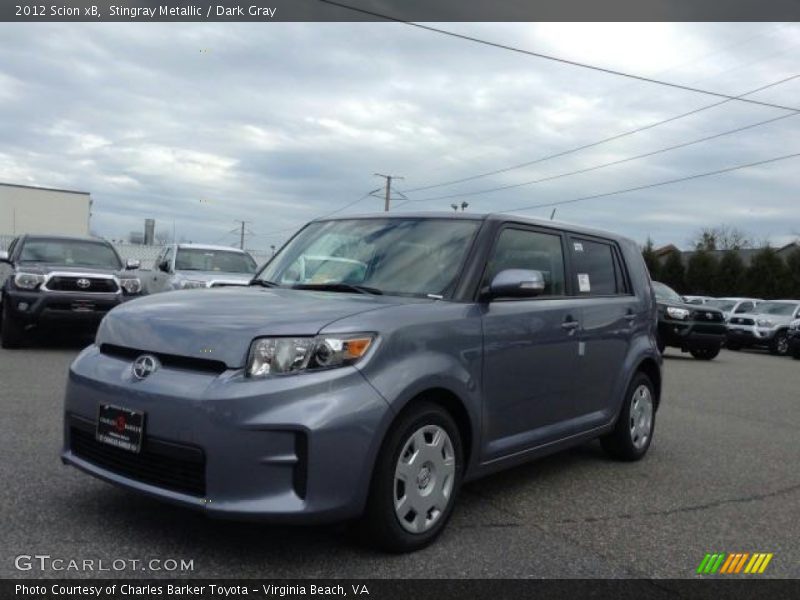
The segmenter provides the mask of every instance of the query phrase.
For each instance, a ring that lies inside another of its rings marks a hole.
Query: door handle
[[[579,326],[579,322],[575,320],[565,320],[561,325],[562,328],[566,330],[574,330],[578,328]]]
[[[634,321],[636,318],[636,314],[632,311],[628,311],[625,315],[625,319],[630,322]]]

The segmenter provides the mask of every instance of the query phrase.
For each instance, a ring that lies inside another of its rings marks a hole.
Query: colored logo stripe
[[[697,569],[697,574],[737,574],[741,573],[750,574],[759,574],[764,572],[767,566],[773,557],[773,553],[712,553],[707,553],[704,557]]]

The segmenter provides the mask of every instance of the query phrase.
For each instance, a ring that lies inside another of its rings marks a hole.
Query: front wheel
[[[651,444],[655,425],[655,389],[653,383],[646,374],[640,372],[635,375],[628,388],[618,421],[613,432],[600,438],[603,449],[613,458],[626,461],[635,461],[641,459],[647,452]]]
[[[0,324],[0,347],[7,349],[11,349],[18,348],[22,345],[24,337],[24,325],[12,319],[8,305],[9,301],[7,298],[3,303],[2,314]]]
[[[691,349],[690,353],[695,359],[708,361],[713,359],[720,353],[720,347],[714,348],[699,348]]]
[[[789,348],[787,335],[785,331],[778,331],[775,335],[769,347],[770,353],[774,355],[786,356]]]
[[[372,544],[383,550],[391,552],[407,552],[421,549],[434,541],[444,528],[451,515],[460,484],[463,467],[463,450],[458,428],[449,413],[437,404],[424,402],[415,405],[402,415],[387,436],[376,464],[366,511],[361,524],[363,533]]]

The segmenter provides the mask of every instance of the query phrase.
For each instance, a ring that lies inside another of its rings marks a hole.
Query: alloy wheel
[[[631,437],[631,441],[635,448],[640,449],[644,447],[648,442],[651,434],[653,417],[653,406],[652,395],[648,386],[644,385],[639,385],[634,391],[631,403],[629,422],[629,428]]]

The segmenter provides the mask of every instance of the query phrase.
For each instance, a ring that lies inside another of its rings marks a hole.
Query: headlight
[[[20,272],[14,276],[14,283],[16,287],[23,289],[33,290],[44,282],[44,276],[40,274]]]
[[[294,373],[310,370],[328,369],[353,364],[364,356],[374,340],[374,334],[356,334],[352,335],[325,335],[314,337],[259,338],[252,342],[249,354],[246,375],[253,378],[263,378],[272,375]]]
[[[188,289],[203,288],[207,287],[207,282],[200,280],[184,280],[180,282],[180,289]]]
[[[667,307],[666,311],[668,316],[674,319],[679,320],[684,320],[688,319],[690,315],[690,311],[686,309],[674,307]]]
[[[758,326],[763,327],[771,327],[775,324],[773,320],[767,319],[757,319],[757,321],[756,322]]]
[[[120,284],[126,294],[133,295],[140,293],[142,289],[141,280],[138,278],[125,278],[120,280]]]

